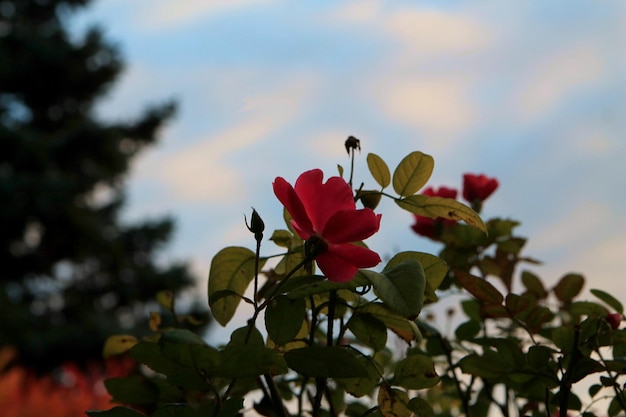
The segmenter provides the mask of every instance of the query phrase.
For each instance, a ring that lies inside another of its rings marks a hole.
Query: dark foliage
[[[103,342],[109,334],[122,331],[146,315],[146,310],[158,290],[180,291],[194,282],[185,264],[164,265],[155,259],[159,249],[170,239],[173,229],[172,218],[160,218],[125,225],[119,217],[124,201],[123,183],[134,157],[147,147],[155,144],[159,128],[172,117],[176,106],[170,102],[153,106],[134,119],[114,123],[98,120],[93,109],[122,71],[122,61],[116,48],[105,40],[101,31],[93,27],[78,40],[71,38],[65,26],[72,14],[90,2],[83,0],[0,0],[0,268],[0,345],[9,344],[18,347],[23,361],[43,370],[67,359],[80,360],[100,355]]]

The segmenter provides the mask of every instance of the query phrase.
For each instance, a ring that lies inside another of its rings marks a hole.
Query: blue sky
[[[162,133],[161,143],[141,156],[129,176],[129,206],[125,214],[128,220],[171,213],[178,221],[176,237],[163,256],[169,259],[190,259],[204,291],[211,258],[222,247],[233,245],[254,246],[242,220],[254,205],[270,229],[283,228],[280,205],[272,193],[271,183],[277,175],[292,181],[303,171],[321,167],[328,175],[336,175],[336,165],[350,166],[343,142],[349,134],[360,138],[363,150],[356,165],[355,180],[374,186],[365,166],[365,155],[373,151],[394,167],[403,156],[416,149],[435,156],[436,166],[430,185],[459,187],[464,172],[482,173],[499,178],[501,187],[487,202],[483,217],[502,216],[522,221],[517,233],[530,238],[525,253],[546,263],[531,269],[551,284],[568,271],[582,272],[588,279],[587,288],[602,288],[622,297],[626,292],[626,139],[626,3],[620,1],[516,2],[392,1],[383,0],[294,2],[275,0],[133,0],[100,0],[74,20],[76,30],[97,22],[119,47],[126,62],[126,72],[98,108],[102,118],[113,120],[138,113],[148,104],[171,98],[179,100],[179,115]],[[384,255],[399,250],[437,251],[437,247],[414,235],[410,228],[412,216],[387,203],[382,205],[382,231],[367,241],[370,247]],[[268,241],[264,254],[279,253]]]

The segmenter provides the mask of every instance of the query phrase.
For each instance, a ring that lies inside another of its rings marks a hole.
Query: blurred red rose
[[[437,240],[439,235],[441,234],[441,230],[447,225],[455,223],[455,221],[441,218],[433,219],[432,218],[418,215],[414,215],[415,222],[411,227],[414,232],[422,236],[435,240]],[[426,188],[421,194],[434,197],[439,197],[456,199],[458,192],[456,189],[443,186],[436,190],[431,187]]]
[[[351,280],[360,268],[372,267],[382,261],[376,252],[353,243],[366,239],[379,230],[381,215],[368,208],[357,210],[351,188],[341,177],[331,177],[323,184],[323,173],[319,168],[302,173],[293,187],[281,177],[277,177],[273,184],[274,193],[292,217],[291,224],[301,238],[317,247],[315,260],[320,269],[330,281],[343,282]]]
[[[497,178],[489,178],[483,174],[478,175],[472,174],[463,174],[463,198],[470,203],[481,202],[485,201],[497,188],[499,184]]]
[[[622,320],[622,315],[618,313],[611,313],[613,314],[608,314],[605,318],[605,319],[614,330],[618,329]]]

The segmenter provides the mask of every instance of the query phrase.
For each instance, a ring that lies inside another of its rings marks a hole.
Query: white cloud
[[[476,111],[476,105],[470,97],[471,82],[459,76],[449,75],[426,75],[409,78],[397,78],[384,81],[380,86],[380,105],[388,117],[413,127],[427,134],[436,136],[443,140],[437,144],[445,147],[445,140],[466,131],[476,123],[479,115]]]
[[[204,201],[228,203],[238,200],[245,192],[242,172],[249,172],[248,168],[230,166],[225,162],[226,158],[244,151],[246,147],[267,139],[275,132],[290,123],[308,103],[314,90],[312,80],[299,78],[290,82],[286,81],[284,86],[272,93],[253,96],[245,99],[241,117],[235,125],[227,127],[213,135],[198,141],[186,148],[171,153],[161,158],[147,161],[141,174],[145,176],[155,177],[165,185],[172,197],[186,201]]]
[[[480,22],[465,14],[440,11],[426,8],[404,7],[390,8],[388,4],[378,0],[353,1],[336,8],[328,15],[328,21],[337,25],[351,24],[366,25],[369,30],[376,30],[400,42],[403,54],[410,55],[415,59],[415,54],[446,55],[451,53],[474,52],[483,49],[489,45],[493,37]]]
[[[144,8],[149,12],[143,18],[143,24],[147,26],[161,28],[182,26],[191,22],[206,18],[219,13],[272,3],[272,0],[178,0],[175,2],[164,0],[156,1],[150,0],[152,6]]]
[[[400,10],[389,15],[385,26],[388,32],[403,42],[406,48],[412,53],[445,54],[467,52],[476,52],[488,46],[490,42],[491,36],[479,22],[467,17],[434,10],[419,10],[410,9],[406,10]]]
[[[528,70],[528,75],[520,80],[517,88],[519,92],[514,98],[513,108],[519,115],[523,122],[540,117],[546,117],[553,110],[574,94],[585,90],[596,85],[601,80],[607,64],[605,60],[594,46],[586,44],[578,44],[569,47],[557,53],[552,52],[540,62]]]

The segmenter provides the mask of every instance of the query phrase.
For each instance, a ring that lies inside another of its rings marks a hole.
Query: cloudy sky
[[[94,22],[104,27],[107,37],[119,46],[128,66],[122,78],[98,109],[103,118],[112,120],[139,113],[147,104],[175,98],[181,107],[177,117],[162,133],[160,145],[140,156],[129,178],[128,220],[171,213],[178,221],[177,235],[163,256],[174,259],[190,259],[204,289],[212,255],[229,244],[253,247],[254,242],[242,220],[254,205],[270,229],[283,228],[281,207],[270,188],[276,175],[293,182],[300,172],[317,167],[334,176],[338,165],[350,166],[343,142],[349,134],[361,139],[362,153],[356,163],[355,181],[375,186],[365,167],[366,153],[375,152],[393,167],[407,154],[416,149],[435,156],[436,166],[430,185],[460,187],[463,172],[482,173],[499,178],[501,187],[487,202],[483,217],[502,216],[522,221],[517,233],[530,238],[525,253],[545,262],[543,266],[529,268],[551,284],[568,271],[582,272],[588,279],[587,288],[601,288],[623,297],[626,293],[626,138],[626,3],[621,1],[515,2],[403,1],[374,0],[294,2],[275,0],[99,0],[72,21],[77,31]],[[371,248],[385,255],[400,250],[437,251],[437,247],[411,232],[412,216],[387,202],[380,207],[383,214],[381,232],[367,241]],[[268,241],[264,254],[280,252]]]

